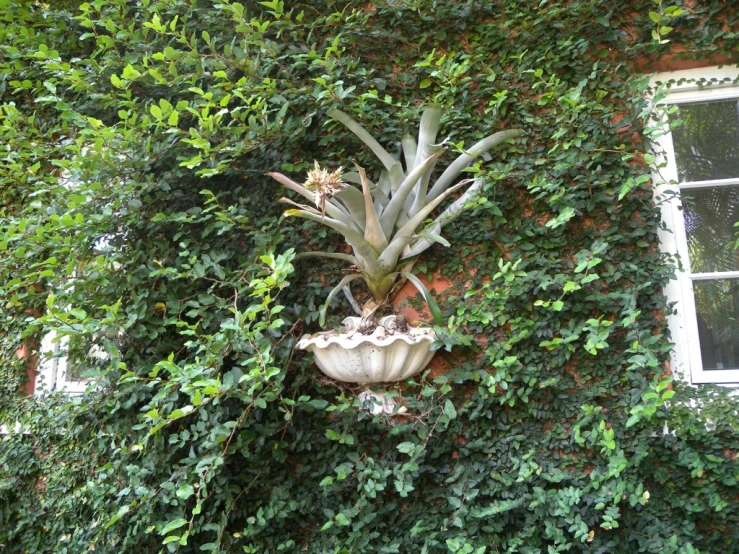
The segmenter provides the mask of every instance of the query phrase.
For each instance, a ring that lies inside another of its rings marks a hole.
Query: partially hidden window
[[[658,139],[657,147],[664,163],[660,171],[657,197],[661,203],[666,230],[661,236],[664,249],[679,256],[683,268],[667,288],[668,299],[675,304],[676,313],[668,319],[676,347],[673,360],[676,370],[694,383],[739,383],[739,250],[737,244],[739,226],[739,69],[734,67],[692,70],[656,75],[653,84],[662,84],[667,95],[659,101],[671,131]]]
[[[46,334],[43,338],[40,350],[40,357],[35,389],[37,394],[63,391],[70,394],[80,394],[84,392],[90,381],[82,377],[82,368],[77,364],[71,363],[67,354],[69,345],[69,337],[63,337],[52,331]]]

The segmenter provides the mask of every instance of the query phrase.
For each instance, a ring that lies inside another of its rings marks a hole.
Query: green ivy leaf
[[[177,529],[187,524],[187,520],[183,518],[179,518],[174,520],[167,523],[159,532],[160,535],[167,535],[172,531]],[[176,538],[179,540],[179,537]]]

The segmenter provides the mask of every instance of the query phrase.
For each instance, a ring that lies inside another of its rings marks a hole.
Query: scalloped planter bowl
[[[297,344],[298,348],[312,352],[316,364],[323,373],[336,380],[349,383],[371,384],[403,381],[425,368],[436,353],[430,350],[435,337],[431,328],[421,327],[410,327],[402,332],[398,328],[397,317],[390,315],[380,319],[377,326],[371,334],[364,334],[358,330],[362,318],[356,317],[349,317],[344,320],[341,329],[303,336]],[[394,403],[390,398],[366,391],[360,395],[360,399],[365,400],[371,396],[377,406],[368,408],[374,413],[391,413]]]

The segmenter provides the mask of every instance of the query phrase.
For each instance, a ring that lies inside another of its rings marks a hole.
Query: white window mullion
[[[739,278],[739,271],[727,271],[725,272],[695,273],[688,274],[688,278],[692,281],[703,280],[734,279]]]
[[[65,337],[59,337],[56,332],[52,331],[44,336],[41,343],[39,367],[37,373],[35,390],[36,394],[63,391],[70,394],[82,394],[90,383],[85,380],[76,380],[72,378],[72,371],[69,365],[67,357],[59,354],[68,344],[69,339]]]
[[[724,179],[698,181],[688,181],[677,184],[677,188],[681,190],[688,190],[704,188],[714,188],[724,186],[735,185],[739,184],[739,178],[730,178]]]

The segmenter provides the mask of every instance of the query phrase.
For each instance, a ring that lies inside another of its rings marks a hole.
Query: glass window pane
[[[670,115],[670,120],[682,120],[683,124],[674,129],[672,134],[679,178],[680,182],[730,178],[739,177],[739,99],[721,101],[678,104],[676,112]]]
[[[67,374],[66,376],[68,381],[78,381],[82,379],[83,367],[79,364],[71,364],[68,367]]]
[[[702,362],[704,370],[739,369],[739,279],[693,281]]]
[[[736,238],[735,234],[739,229],[733,226],[739,219],[739,185],[707,188],[682,190],[681,195],[691,272],[696,273],[739,270],[739,251],[733,248]]]

